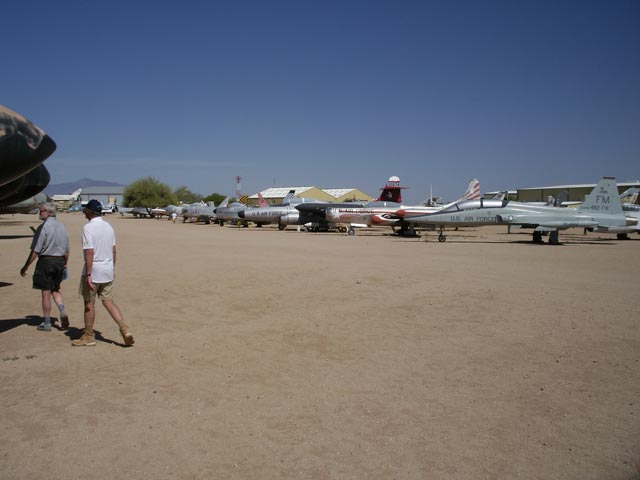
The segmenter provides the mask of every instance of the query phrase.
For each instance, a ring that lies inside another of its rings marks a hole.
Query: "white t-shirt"
[[[103,220],[102,217],[93,217],[83,228],[83,233],[82,242],[83,250],[92,249],[94,253],[91,273],[92,283],[107,283],[113,281],[114,277],[113,248],[115,245],[115,234],[113,229],[110,224]],[[87,272],[83,271],[83,275]]]

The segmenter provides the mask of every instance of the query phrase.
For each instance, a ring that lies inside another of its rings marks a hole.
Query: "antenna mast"
[[[236,183],[236,199],[238,199],[239,200],[241,196],[241,176],[237,176],[235,177]]]

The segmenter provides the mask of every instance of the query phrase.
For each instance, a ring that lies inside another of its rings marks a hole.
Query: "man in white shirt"
[[[72,342],[73,346],[96,346],[93,328],[95,320],[95,299],[97,294],[101,299],[102,303],[119,327],[125,346],[130,346],[134,344],[134,338],[124,321],[121,311],[112,299],[112,290],[115,277],[116,251],[115,234],[111,225],[102,219],[102,206],[99,201],[93,199],[88,202],[84,210],[85,217],[90,221],[83,228],[82,246],[84,257],[84,266],[80,283],[80,292],[84,301],[84,320],[85,328],[82,337]]]

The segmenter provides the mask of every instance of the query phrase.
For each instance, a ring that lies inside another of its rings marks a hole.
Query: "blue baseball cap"
[[[103,208],[101,204],[98,200],[92,199],[86,204],[85,209],[92,211],[92,212],[101,214]]]

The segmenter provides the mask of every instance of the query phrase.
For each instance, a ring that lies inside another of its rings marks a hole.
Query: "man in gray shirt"
[[[69,319],[64,307],[63,299],[60,289],[69,254],[69,245],[68,234],[65,226],[56,219],[56,208],[53,203],[47,202],[39,205],[39,217],[43,222],[36,231],[31,246],[31,251],[20,272],[21,276],[25,277],[29,266],[37,257],[38,259],[33,276],[33,288],[41,291],[42,296],[43,322],[36,328],[41,331],[51,331],[51,296],[59,308],[61,329],[69,329]]]

